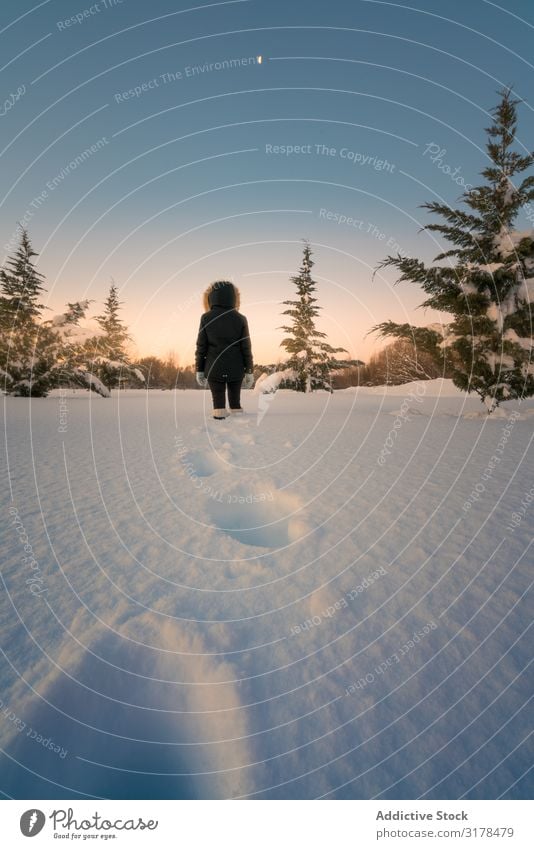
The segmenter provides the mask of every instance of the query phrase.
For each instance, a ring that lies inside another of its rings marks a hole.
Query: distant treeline
[[[356,386],[398,385],[415,380],[422,380],[451,376],[441,372],[429,354],[422,352],[406,340],[397,340],[372,356],[367,364],[355,359],[349,367],[335,371],[332,375],[333,389],[340,389]],[[173,353],[166,357],[148,356],[137,361],[137,366],[146,375],[146,388],[167,390],[182,389],[199,389],[195,377],[195,368],[193,364],[181,367]],[[263,374],[270,374],[284,368],[281,363],[264,364],[255,365],[254,374],[256,379]]]

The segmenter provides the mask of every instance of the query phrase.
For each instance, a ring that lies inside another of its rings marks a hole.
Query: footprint
[[[236,453],[245,445],[256,445],[254,436],[248,432],[240,430],[236,433],[232,433],[231,430],[223,430],[218,428],[217,430],[210,433],[209,437],[211,446],[217,454],[228,459],[232,452]]]
[[[221,499],[211,503],[209,507],[211,519],[219,530],[243,544],[271,548],[282,548],[303,536],[309,529],[300,511],[301,501],[297,496],[277,490],[268,484],[257,484],[253,487],[237,486],[221,495]]]
[[[208,477],[224,468],[224,464],[220,461],[218,457],[212,453],[206,453],[199,451],[193,450],[179,458],[179,464],[190,473],[202,477]]]

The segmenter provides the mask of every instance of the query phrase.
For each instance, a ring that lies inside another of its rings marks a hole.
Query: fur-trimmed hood
[[[203,295],[203,301],[204,311],[208,312],[212,306],[216,305],[239,310],[240,306],[240,293],[238,288],[232,283],[228,281],[217,281],[209,285]]]

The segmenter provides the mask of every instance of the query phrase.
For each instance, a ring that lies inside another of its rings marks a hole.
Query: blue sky
[[[3,110],[0,117],[3,178],[0,212],[2,256],[21,218],[26,220],[48,282],[50,307],[59,312],[65,302],[87,296],[101,302],[112,276],[121,288],[125,314],[140,353],[176,351],[183,363],[191,361],[202,290],[214,278],[228,276],[240,286],[259,361],[277,357],[281,301],[290,294],[287,278],[299,265],[301,238],[308,238],[314,246],[325,330],[355,356],[367,358],[376,342],[365,334],[372,325],[387,318],[425,323],[436,318],[413,310],[422,299],[416,287],[394,286],[392,274],[371,276],[376,264],[393,249],[430,259],[441,249],[431,234],[418,232],[428,219],[419,204],[437,197],[453,204],[462,192],[461,180],[474,185],[485,162],[484,131],[499,88],[510,83],[521,98],[519,140],[528,149],[534,148],[532,35],[534,12],[531,2],[512,0],[506,7],[483,0],[402,4],[369,0],[314,2],[267,0],[219,3],[117,1],[32,3],[7,1],[1,8]]]

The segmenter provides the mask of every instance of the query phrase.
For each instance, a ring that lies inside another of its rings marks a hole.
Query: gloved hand
[[[204,374],[204,372],[196,372],[196,381],[198,385],[202,388],[206,388],[207,384],[207,380]]]
[[[243,384],[242,385],[245,390],[252,389],[254,385],[254,377],[253,373],[246,373],[243,380]]]

